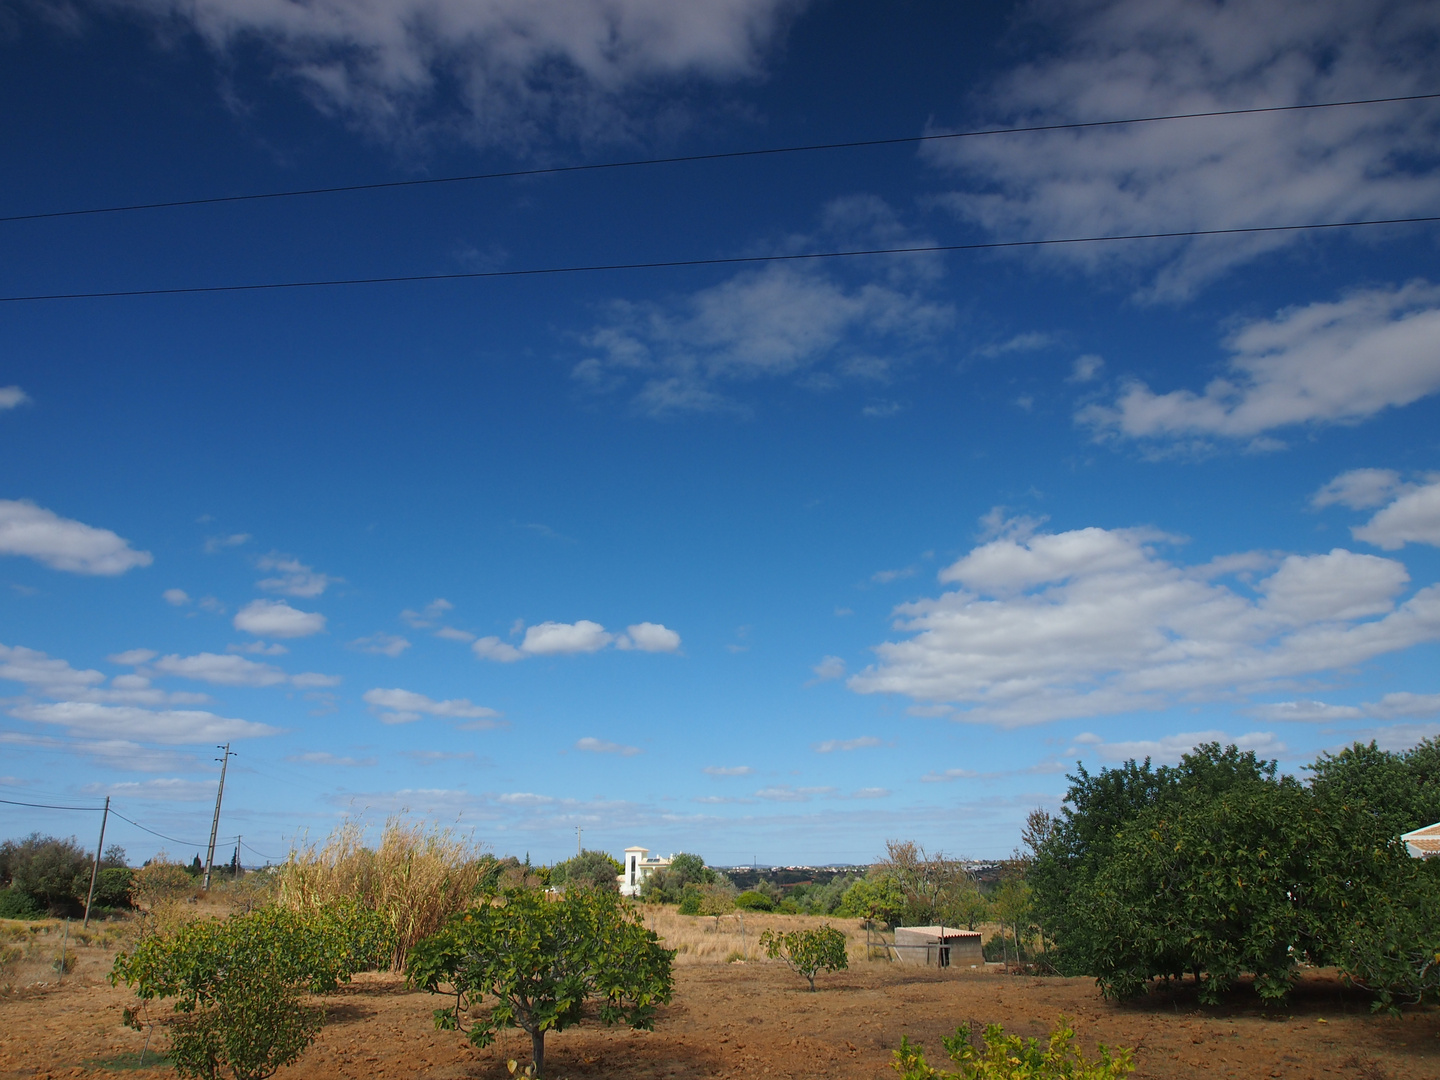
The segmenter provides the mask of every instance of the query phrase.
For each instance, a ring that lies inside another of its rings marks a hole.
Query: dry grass
[[[642,905],[639,909],[647,927],[655,931],[667,947],[676,950],[675,964],[722,963],[732,960],[758,961],[764,958],[757,941],[765,929],[784,931],[829,925],[846,933],[848,959],[852,965],[864,963],[867,957],[866,934],[862,920],[829,916],[794,915],[753,912],[737,912],[720,917],[718,929],[716,917],[679,915],[673,907]]]
[[[137,929],[136,922],[128,919],[95,923],[85,929],[78,921],[44,920],[0,920],[0,1000],[36,987],[50,987],[77,979],[87,985],[103,981],[116,949],[130,943]]]
[[[321,848],[313,845],[293,851],[277,875],[277,902],[296,910],[312,908],[348,898],[383,915],[395,935],[396,945],[392,965],[401,968],[410,948],[470,902],[485,865],[478,845],[448,829],[394,817],[387,821],[378,848],[363,846],[363,825],[349,820],[336,829]]]

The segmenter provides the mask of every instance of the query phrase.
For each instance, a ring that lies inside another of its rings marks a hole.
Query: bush
[[[622,864],[607,853],[599,851],[585,850],[570,859],[551,867],[549,884],[555,888],[580,887],[593,887],[618,891],[619,885],[618,878],[623,870]]]
[[[74,914],[83,902],[89,883],[91,857],[74,838],[64,839],[42,835],[37,832],[20,841],[6,841],[0,848],[0,866],[10,887],[28,896],[37,904],[56,915]]]
[[[608,1025],[622,1020],[639,1029],[652,1028],[656,1005],[671,1000],[673,952],[662,947],[656,934],[645,929],[637,914],[614,891],[572,890],[556,901],[536,889],[514,889],[490,898],[451,920],[439,933],[416,944],[406,965],[411,982],[433,993],[454,994],[455,1005],[434,1012],[438,1029],[462,1030],[467,1017],[479,1011],[467,1034],[473,1046],[488,1047],[499,1028],[518,1027],[531,1036],[534,1076],[544,1075],[544,1035],[581,1022],[588,1002],[598,1001],[597,1017]]]
[[[921,1047],[902,1035],[900,1048],[894,1052],[893,1068],[905,1080],[938,1080],[943,1077],[964,1080],[1119,1080],[1134,1071],[1133,1051],[1126,1047],[1112,1053],[1104,1044],[1098,1046],[1098,1059],[1088,1060],[1074,1044],[1074,1031],[1065,1017],[1061,1017],[1060,1024],[1049,1036],[1045,1048],[1036,1040],[1005,1034],[1001,1025],[993,1024],[986,1028],[983,1048],[972,1042],[969,1025],[957,1028],[955,1034],[942,1040],[951,1060],[959,1066],[958,1072],[943,1072],[926,1063]]]
[[[684,915],[701,915],[702,903],[702,895],[698,886],[691,884],[685,886],[681,894],[677,913]]]
[[[135,877],[135,872],[124,866],[101,869],[96,880],[93,901],[94,906],[115,909],[124,909],[133,907],[131,895]]]
[[[761,935],[760,946],[771,960],[780,959],[794,971],[807,979],[810,991],[815,991],[814,979],[818,972],[844,970],[848,968],[845,933],[826,924],[816,929],[805,929],[782,933],[774,930],[767,930]]]
[[[747,890],[739,894],[735,899],[735,907],[748,911],[770,912],[774,910],[775,905],[771,898],[763,893],[753,890]]]
[[[196,883],[183,865],[168,862],[163,852],[133,875],[130,894],[132,904],[153,912],[194,892]]]
[[[42,907],[29,895],[11,886],[0,890],[0,918],[11,919],[41,919],[45,913]]]
[[[301,995],[331,993],[355,971],[371,967],[388,955],[391,947],[388,932],[379,917],[350,903],[303,915],[274,908],[220,920],[194,921],[169,934],[153,934],[143,939],[132,953],[118,954],[110,978],[134,988],[143,1008],[155,999],[174,999],[175,1018],[170,1026],[171,1062],[182,1076],[213,1080],[223,1067],[237,1080],[261,1080],[299,1057],[321,1027],[320,1011],[301,1007]],[[124,1022],[137,1029],[145,1026],[138,1015],[127,1007]]]

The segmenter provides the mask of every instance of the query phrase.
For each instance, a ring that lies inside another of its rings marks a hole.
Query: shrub
[[[124,866],[101,869],[96,879],[93,902],[98,907],[121,909],[132,907],[132,889],[134,884],[135,872]]]
[[[770,897],[758,891],[748,890],[739,894],[735,899],[735,906],[743,910],[750,911],[770,912],[774,910],[774,903]]]
[[[815,990],[814,978],[818,972],[844,970],[848,968],[845,933],[826,924],[818,928],[783,932],[768,929],[761,934],[760,945],[770,959],[783,961],[794,971],[807,979],[811,992]]]
[[[29,895],[13,887],[0,889],[0,918],[11,919],[37,919],[43,917],[45,913],[41,906]]]
[[[194,891],[195,882],[183,865],[168,862],[165,853],[161,852],[151,861],[134,874],[130,896],[133,904],[151,912],[181,899]]]
[[[353,820],[342,824],[319,850],[314,846],[294,851],[277,873],[279,904],[295,911],[317,910],[347,898],[381,915],[390,929],[394,948],[390,966],[402,967],[409,949],[417,941],[439,930],[446,920],[469,905],[486,870],[495,868],[498,877],[507,870],[484,858],[474,844],[450,831],[392,817],[386,822],[378,849],[363,846],[363,827]]]
[[[34,833],[20,841],[6,841],[0,848],[0,863],[10,887],[28,896],[37,904],[56,914],[69,914],[78,909],[88,888],[91,857],[74,838],[64,839]]]
[[[134,988],[143,1009],[155,999],[173,999],[176,1016],[170,1026],[170,1059],[181,1076],[213,1080],[223,1067],[237,1080],[260,1080],[299,1058],[320,1027],[321,1013],[301,1006],[301,993],[324,994],[388,955],[391,945],[386,928],[377,916],[349,902],[304,915],[273,908],[225,919],[190,922],[173,933],[147,935],[131,953],[119,953],[110,977],[113,985],[122,981]],[[144,1026],[136,1011],[125,1009],[125,1023],[138,1029]]]
[[[550,884],[558,888],[579,887],[593,887],[618,891],[619,886],[618,877],[623,871],[623,865],[607,853],[599,851],[585,850],[570,859],[551,868]]]
[[[972,1042],[968,1025],[957,1028],[955,1034],[942,1040],[952,1061],[960,1067],[957,1072],[943,1072],[926,1063],[921,1047],[902,1036],[900,1048],[894,1052],[893,1068],[905,1080],[934,1080],[953,1077],[959,1080],[1120,1080],[1134,1070],[1132,1049],[1122,1048],[1112,1053],[1104,1044],[1098,1046],[1098,1058],[1089,1061],[1074,1044],[1074,1030],[1063,1015],[1058,1026],[1049,1036],[1045,1047],[1036,1040],[1005,1034],[1001,1025],[993,1024],[986,1028],[983,1048]]]
[[[679,902],[678,913],[684,915],[701,915],[702,903],[702,895],[698,886],[690,884],[684,887]]]
[[[556,901],[536,889],[513,889],[488,899],[449,921],[440,932],[416,944],[406,965],[411,982],[433,993],[453,993],[455,1005],[433,1012],[437,1029],[463,1030],[465,1017],[479,1011],[467,1034],[472,1045],[486,1047],[500,1028],[517,1027],[531,1035],[534,1076],[544,1075],[544,1035],[581,1022],[587,1002],[598,1001],[598,1018],[608,1025],[622,1020],[641,1030],[653,1027],[655,1005],[671,1000],[673,952],[661,946],[656,933],[646,930],[638,916],[614,891],[572,890]]]

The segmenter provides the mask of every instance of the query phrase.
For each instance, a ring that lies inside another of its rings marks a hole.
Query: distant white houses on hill
[[[1403,834],[1400,838],[1406,843],[1408,852],[1412,857],[1423,858],[1440,856],[1440,822]]]
[[[669,866],[673,857],[661,857],[657,855],[651,855],[649,849],[637,846],[626,848],[622,862],[624,870],[617,878],[621,895],[636,896],[647,879],[654,873]]]

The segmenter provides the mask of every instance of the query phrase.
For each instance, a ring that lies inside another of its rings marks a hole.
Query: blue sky
[[[1000,250],[294,290],[0,303],[0,798],[116,808],[182,845],[112,822],[131,855],[191,854],[208,832],[220,742],[233,743],[221,836],[243,835],[255,862],[354,813],[375,822],[400,809],[456,824],[496,850],[548,861],[585,846],[698,851],[712,862],[869,861],[893,837],[976,858],[1009,854],[1030,808],[1059,804],[1066,770],[1233,740],[1293,769],[1358,737],[1398,749],[1440,732],[1440,280],[1434,224]],[[650,0],[378,0],[368,5],[87,0],[14,6],[3,22],[3,215],[765,147],[1433,93],[1440,15],[1433,4],[1169,1],[963,5],[730,0],[685,6]],[[1435,216],[1440,103],[1434,99],[3,223],[2,296],[785,254]],[[92,833],[93,815],[2,805],[3,832]]]

